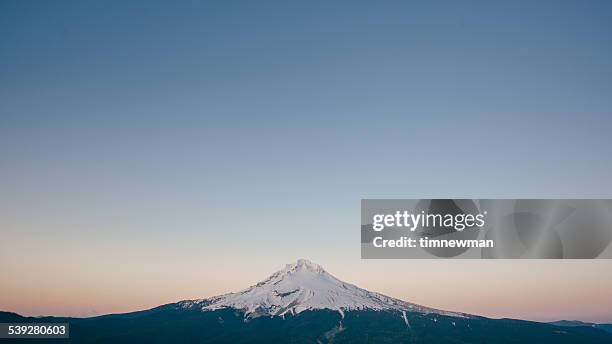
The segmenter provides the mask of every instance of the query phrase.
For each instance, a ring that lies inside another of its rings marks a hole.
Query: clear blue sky
[[[119,257],[129,252],[173,260],[180,265],[194,260],[176,252],[194,252],[200,263],[215,258],[246,258],[281,264],[300,256],[341,267],[347,260],[359,265],[359,200],[363,198],[490,197],[497,198],[612,197],[612,1],[389,1],[381,2],[277,1],[165,1],[0,1],[0,5],[0,212],[2,233],[14,242],[4,254],[17,262],[16,253],[31,250],[37,237],[52,238],[69,261],[111,251]]]

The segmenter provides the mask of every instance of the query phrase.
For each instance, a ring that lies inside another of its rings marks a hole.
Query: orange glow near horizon
[[[4,255],[0,267],[4,278],[0,295],[0,309],[27,315],[53,315],[86,316],[135,311],[185,299],[203,298],[243,289],[263,279],[286,263],[296,259],[265,257],[246,259],[219,253],[215,259],[202,252],[168,252],[149,250],[134,254],[117,250],[110,256],[79,252],[80,262],[68,258],[71,250],[56,250],[55,258],[43,257],[44,247],[40,250]],[[314,259],[336,277],[364,288],[408,301],[436,308],[464,312],[497,318],[504,317],[543,321],[565,319],[604,322],[612,321],[612,300],[609,296],[612,289],[612,277],[609,273],[612,261],[602,260],[575,261],[531,260],[379,260],[342,259],[338,257]]]

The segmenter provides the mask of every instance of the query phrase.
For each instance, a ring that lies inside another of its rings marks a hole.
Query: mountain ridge
[[[463,313],[443,311],[411,303],[366,290],[337,279],[319,265],[306,260],[298,260],[250,287],[240,291],[198,300],[185,300],[131,313],[111,314],[87,318],[53,317],[23,317],[15,313],[0,312],[0,322],[23,323],[70,323],[70,338],[62,340],[68,343],[225,343],[371,343],[375,342],[433,344],[480,343],[513,344],[525,342],[536,342],[542,344],[576,343],[587,344],[612,343],[612,334],[594,326],[567,326],[512,319],[494,319]],[[40,339],[25,340],[21,343],[43,343],[56,341]]]
[[[361,310],[391,310],[440,314],[458,317],[465,317],[474,316],[465,313],[445,311],[427,307],[363,289],[349,283],[340,280],[326,271],[322,266],[305,259],[299,259],[296,263],[288,264],[282,269],[277,271],[264,280],[239,292],[225,294],[204,299],[180,301],[179,306],[186,308],[199,308],[203,311],[207,311],[228,308],[243,310],[247,319],[265,315],[283,317],[287,314],[295,315],[307,310],[314,310],[327,309],[337,311],[344,317],[344,311]]]

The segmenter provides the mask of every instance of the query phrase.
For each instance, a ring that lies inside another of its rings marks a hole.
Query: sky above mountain
[[[361,198],[557,198],[611,198],[612,133],[612,5],[609,1],[391,2],[382,5],[354,2],[153,2],[119,1],[113,3],[1,1],[0,6],[0,268],[2,283],[0,308],[27,314],[89,315],[147,308],[166,302],[211,296],[241,289],[298,257],[310,257],[358,286],[415,303],[478,314],[548,320],[571,319],[612,321],[612,262],[602,261],[501,261],[363,261],[359,259],[359,203]]]

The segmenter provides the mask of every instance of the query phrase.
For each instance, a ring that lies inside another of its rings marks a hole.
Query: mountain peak
[[[282,271],[290,272],[305,271],[321,274],[326,272],[321,265],[314,263],[307,259],[299,259],[294,263],[286,264],[285,268]]]
[[[457,316],[464,316],[458,313],[445,312],[417,305],[360,288],[352,284],[344,282],[325,271],[323,267],[306,259],[299,259],[294,263],[288,264],[282,269],[274,273],[264,280],[240,292],[227,294],[207,299],[182,302],[181,307],[199,307],[204,311],[208,311],[226,308],[231,308],[244,311],[246,318],[252,318],[263,315],[283,317],[287,314],[297,314],[306,310],[329,309],[339,311],[343,317],[345,311],[358,310],[390,310],[445,314]]]

